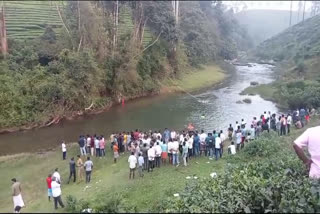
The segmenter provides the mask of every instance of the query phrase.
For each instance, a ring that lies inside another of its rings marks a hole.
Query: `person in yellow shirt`
[[[77,163],[77,165],[76,163],[78,169],[78,173],[79,181],[82,181],[83,179],[83,162],[80,156],[81,155],[77,155],[78,158]]]
[[[128,138],[127,137],[127,133],[123,132],[124,140],[124,148],[126,152],[127,150],[127,142],[128,144],[127,140]]]

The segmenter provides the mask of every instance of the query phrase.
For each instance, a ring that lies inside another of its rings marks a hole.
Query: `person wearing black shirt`
[[[70,169],[70,173],[68,183],[68,185],[70,181],[72,176],[74,177],[74,182],[76,182],[76,164],[74,160],[74,157],[72,157],[69,163]]]

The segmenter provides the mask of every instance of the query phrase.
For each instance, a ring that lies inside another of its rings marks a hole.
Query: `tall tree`
[[[302,9],[302,2],[303,1],[299,0],[298,5],[298,11],[297,22],[301,21],[300,20],[300,13]]]
[[[292,22],[292,0],[291,0],[290,7],[290,13],[289,26],[291,26]]]
[[[117,38],[118,27],[119,17],[119,1],[117,0],[114,3],[113,18],[114,23],[113,36],[113,53],[115,49],[116,48]]]
[[[6,31],[5,16],[5,11],[4,6],[2,1],[2,7],[0,17],[0,44],[1,52],[3,56],[6,56],[8,50],[7,41]]]
[[[304,0],[303,13],[303,20],[304,22],[305,14],[305,9],[306,1]]]

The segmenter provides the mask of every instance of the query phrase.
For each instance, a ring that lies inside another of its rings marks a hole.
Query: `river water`
[[[279,112],[274,103],[265,100],[258,96],[250,96],[252,104],[237,104],[236,102],[247,97],[239,95],[242,90],[249,86],[251,81],[256,81],[260,83],[270,83],[273,79],[271,65],[252,64],[252,67],[242,66],[236,66],[236,72],[229,77],[223,84],[218,87],[211,88],[201,92],[193,93],[193,96],[186,94],[180,94],[138,99],[127,103],[124,107],[120,106],[115,106],[108,111],[97,115],[89,115],[73,121],[65,121],[59,124],[49,127],[0,135],[0,155],[11,154],[25,152],[36,152],[50,149],[60,145],[62,139],[68,142],[75,142],[80,134],[102,134],[108,137],[112,131],[129,131],[138,128],[144,130],[149,130],[169,128],[180,130],[186,127],[189,122],[193,123],[197,129],[203,129],[207,131],[218,130],[226,130],[231,122],[234,126],[236,121],[240,122],[242,118],[250,122],[254,116],[260,116],[264,111]]]

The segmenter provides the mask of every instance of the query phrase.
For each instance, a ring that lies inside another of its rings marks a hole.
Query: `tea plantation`
[[[19,39],[32,39],[43,34],[46,26],[50,26],[58,35],[62,25],[56,8],[56,4],[64,5],[62,1],[5,1],[3,2],[5,9],[5,17],[7,30],[7,34],[8,38]]]

